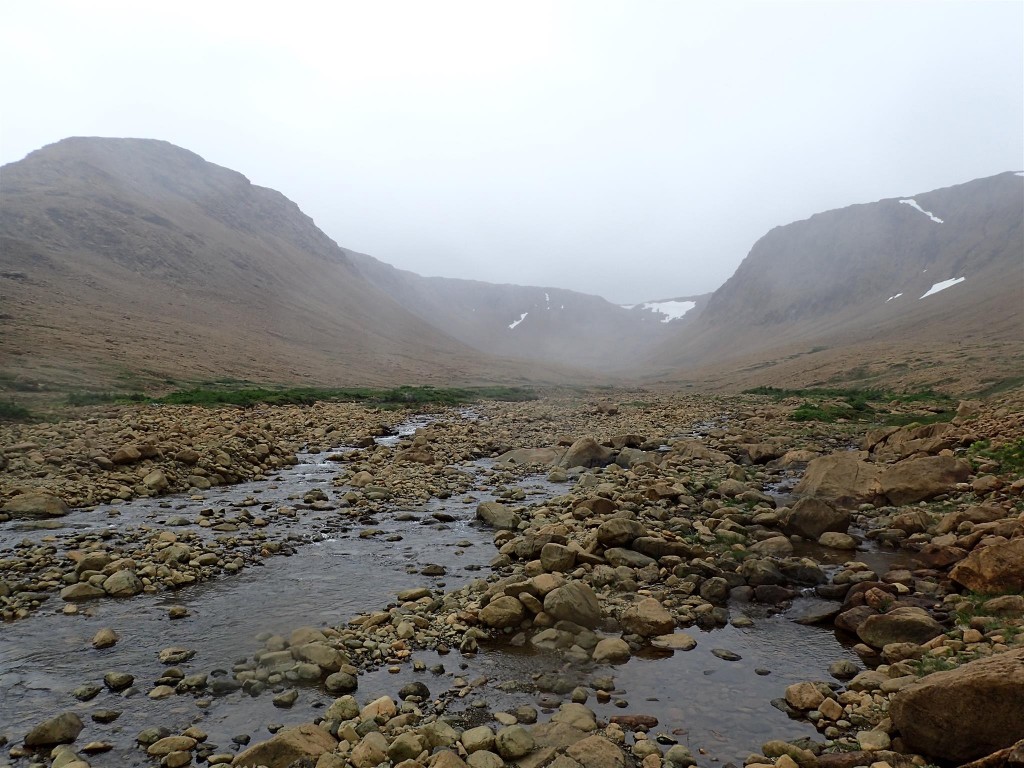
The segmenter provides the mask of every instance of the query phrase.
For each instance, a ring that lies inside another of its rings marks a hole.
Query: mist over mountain
[[[757,372],[737,379],[789,381],[795,373],[803,382],[831,383],[897,375],[901,367],[914,383],[949,384],[963,372],[941,369],[966,363],[977,377],[989,375],[994,382],[1020,365],[1024,333],[1024,178],[1018,173],[1009,172],[942,189],[829,211],[772,230],[756,243],[734,274],[710,299],[688,330],[661,345],[650,364],[683,374],[706,368]]]
[[[349,258],[370,282],[415,315],[475,349],[512,358],[572,365],[602,373],[630,373],[656,345],[693,321],[707,297],[685,297],[679,302],[622,307],[597,296],[557,288],[524,286],[436,277],[424,277],[393,267],[367,255],[346,251]],[[693,306],[679,308],[683,301]]]
[[[522,379],[521,366],[476,351],[422,321],[364,279],[343,251],[282,193],[253,185],[241,174],[207,162],[195,154],[162,141],[134,139],[71,138],[43,148],[0,170],[3,198],[0,222],[2,316],[0,351],[4,376],[77,387],[150,384],[165,380],[244,379],[274,382],[377,384]]]
[[[1009,379],[1021,364],[1024,293],[1024,178],[1011,172],[939,190],[828,211],[772,230],[758,241],[730,279],[710,296],[687,296],[685,286],[668,286],[662,300],[626,307],[575,291],[416,275],[339,246],[288,198],[164,141],[75,137],[50,145],[0,169],[3,203],[0,213],[0,366],[4,379],[65,387],[134,387],[173,382],[239,379],[277,383],[358,384],[638,381],[734,388],[761,383],[809,384],[885,381],[975,389]]]

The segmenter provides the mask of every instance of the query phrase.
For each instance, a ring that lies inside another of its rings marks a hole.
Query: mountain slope
[[[663,374],[672,369],[687,369],[679,375],[701,377],[698,368],[757,368],[759,376],[771,378],[773,366],[791,376],[803,368],[811,370],[829,354],[814,360],[807,356],[843,348],[847,372],[861,372],[873,357],[886,364],[900,363],[901,351],[926,354],[925,365],[940,366],[954,347],[970,347],[975,369],[1019,365],[1024,329],[1024,214],[1024,181],[1019,174],[1006,173],[906,198],[896,198],[822,213],[775,229],[759,240],[735,273],[711,298],[688,332],[662,345],[652,360]],[[843,381],[843,360],[828,365],[830,381]],[[941,370],[930,380],[941,382]]]
[[[396,268],[364,254],[345,252],[367,279],[415,315],[475,349],[507,357],[540,362],[578,366],[604,374],[630,371],[654,346],[696,316],[705,297],[695,297],[695,307],[678,319],[649,306],[621,307],[602,298],[563,289],[488,283],[461,279],[422,276]]]
[[[340,248],[287,198],[166,142],[130,139],[72,138],[50,145],[0,169],[2,204],[0,212],[0,371],[6,377],[80,387],[233,377],[252,380],[330,384],[381,384],[522,380],[524,367],[479,353],[413,316],[363,278]]]

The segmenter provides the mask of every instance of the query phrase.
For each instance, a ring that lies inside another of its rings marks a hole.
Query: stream
[[[156,659],[160,649],[177,645],[196,650],[195,657],[180,666],[186,674],[229,670],[261,648],[257,634],[287,634],[296,627],[341,625],[357,614],[382,609],[402,589],[424,586],[449,591],[483,575],[495,554],[492,531],[474,521],[477,502],[496,497],[485,462],[466,462],[456,468],[475,474],[471,496],[439,500],[357,521],[331,510],[304,509],[292,518],[276,519],[275,525],[287,526],[296,554],[271,557],[238,573],[170,592],[89,602],[77,615],[63,615],[63,602],[55,596],[30,618],[0,626],[0,743],[18,744],[32,726],[62,711],[76,711],[86,725],[74,747],[93,741],[111,742],[112,750],[87,757],[94,768],[153,765],[134,739],[141,729],[161,724],[176,733],[195,723],[221,753],[239,748],[233,739],[258,741],[269,736],[268,727],[309,722],[334,698],[315,686],[300,686],[298,701],[289,709],[274,708],[270,692],[254,697],[239,691],[223,696],[176,696],[154,701],[145,695],[166,667]],[[362,704],[384,694],[395,696],[399,687],[413,679],[424,681],[434,697],[452,687],[455,676],[488,681],[448,708],[469,722],[475,713],[535,705],[546,718],[551,701],[542,694],[516,691],[533,675],[549,672],[585,686],[593,677],[614,677],[615,688],[608,703],[586,702],[603,719],[623,713],[656,715],[660,724],[650,732],[689,745],[702,766],[743,759],[766,739],[816,736],[813,726],[792,720],[770,704],[790,683],[811,679],[828,680],[827,665],[839,659],[858,659],[830,630],[794,623],[807,600],[799,597],[784,615],[754,604],[731,609],[754,620],[752,627],[688,631],[699,643],[693,651],[645,653],[618,667],[570,668],[555,654],[483,642],[479,654],[468,656],[421,651],[411,657],[435,671],[414,672],[410,664],[394,675],[386,667],[361,675],[356,696]],[[202,500],[180,495],[119,504],[72,512],[54,531],[14,522],[0,527],[0,554],[25,539],[60,546],[61,536],[116,527],[163,526],[172,515],[194,518],[201,508],[290,504],[315,487],[328,490],[339,465],[327,459],[331,452],[299,455],[299,462],[267,480],[213,489]],[[113,670],[134,674],[137,683],[119,694],[104,689],[91,701],[79,702],[70,693],[84,683],[102,684],[104,674]],[[565,488],[532,475],[519,483],[529,504],[560,494]],[[113,627],[121,637],[112,649],[93,650],[90,639],[103,627]],[[92,713],[113,709],[123,713],[107,725],[92,720]],[[403,424],[399,435],[408,435],[427,422],[420,417]],[[186,607],[188,617],[171,621],[167,611],[172,604]],[[742,658],[726,662],[710,652],[715,648],[731,650]],[[419,573],[426,565],[441,565],[446,574],[432,577]],[[360,528],[378,529],[380,534],[362,539]],[[211,535],[197,525],[181,529]]]

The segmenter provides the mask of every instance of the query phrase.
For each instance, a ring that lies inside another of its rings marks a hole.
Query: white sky
[[[552,2],[386,2],[164,2],[7,0],[0,5],[0,163],[15,161],[36,148],[74,134],[164,138],[289,196],[340,244],[418,273],[571,288],[629,303],[710,291],[722,283],[766,230],[826,209],[917,193],[1024,166],[1024,3],[1018,1],[658,2],[647,0]]]

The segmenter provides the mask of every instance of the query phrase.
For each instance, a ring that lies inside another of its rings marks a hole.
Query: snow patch
[[[639,305],[642,308],[665,316],[660,322],[667,323],[681,318],[696,306],[696,303],[692,301],[666,301],[662,302],[649,302]]]
[[[515,329],[519,324],[523,322],[529,313],[524,311],[518,320],[514,321],[508,325],[509,329]]]
[[[964,281],[966,277],[958,277],[936,283],[924,294],[919,298],[922,299],[928,297]]]
[[[944,223],[943,220],[937,217],[932,213],[921,208],[915,199],[904,199],[899,201],[900,204],[907,204],[929,217],[933,221],[937,223]]]
[[[1024,177],[1024,171],[1020,172],[1016,172],[1015,175]]]
[[[900,292],[886,299],[886,302],[888,302],[901,297],[903,294],[903,292]]]

